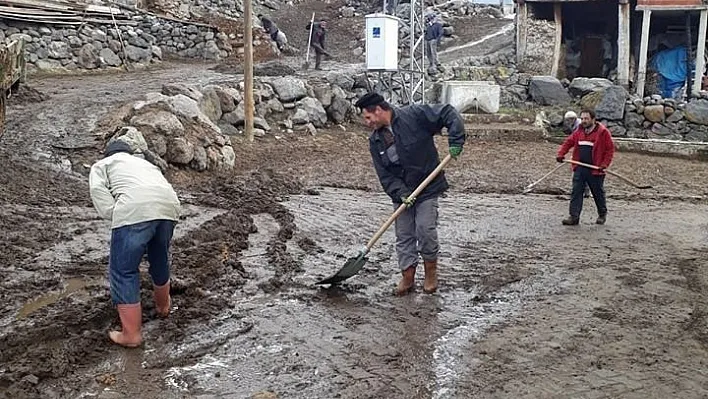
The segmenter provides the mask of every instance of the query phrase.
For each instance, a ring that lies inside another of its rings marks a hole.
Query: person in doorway
[[[580,117],[579,119],[574,111],[567,111],[564,116],[562,127],[563,131],[567,136],[571,134],[580,126],[581,122]]]
[[[462,151],[465,140],[464,122],[458,111],[450,105],[412,105],[396,108],[389,105],[378,93],[368,93],[356,102],[356,107],[362,110],[364,120],[373,131],[369,139],[370,151],[376,173],[384,190],[392,200],[396,208],[405,203],[408,209],[395,221],[396,247],[399,268],[402,272],[402,277],[395,291],[396,295],[404,295],[414,288],[416,267],[421,257],[424,263],[425,277],[423,288],[426,293],[434,293],[438,287],[437,268],[439,247],[437,231],[438,213],[438,197],[449,188],[443,172],[439,175],[415,198],[410,195],[417,187],[440,163],[433,136],[445,127],[448,132],[449,154],[456,159]]]
[[[180,203],[175,192],[158,167],[137,155],[133,155],[131,146],[124,141],[116,140],[107,145],[104,158],[92,165],[89,177],[90,195],[95,208],[101,217],[111,222],[111,236],[109,260],[109,277],[111,300],[117,308],[122,327],[122,331],[110,331],[109,336],[114,343],[128,347],[138,347],[141,343],[142,310],[140,300],[140,283],[139,266],[145,253],[149,262],[149,272],[154,285],[154,299],[157,313],[165,318],[170,312],[170,271],[168,254],[174,228],[179,216]]]
[[[429,61],[428,74],[432,76],[436,75],[438,71],[442,72],[442,68],[438,62],[438,54],[437,50],[443,35],[443,25],[435,13],[433,12],[426,15],[426,28],[424,37],[425,41],[426,55]]]
[[[573,181],[571,199],[569,210],[570,216],[562,221],[562,225],[578,225],[583,204],[583,195],[585,187],[589,186],[593,196],[598,212],[597,224],[605,224],[607,213],[604,185],[605,171],[611,164],[614,154],[614,143],[608,129],[596,120],[596,115],[594,111],[589,109],[585,109],[580,113],[581,124],[564,142],[559,149],[556,158],[557,162],[564,162],[565,155],[573,148],[572,160],[598,166],[599,170],[572,164],[573,173]]]
[[[258,17],[261,22],[262,26],[265,31],[271,38],[276,44],[278,50],[282,51],[287,43],[287,38],[283,32],[279,30],[278,26],[275,23],[270,16],[259,14]]]
[[[321,19],[318,23],[317,21],[312,28],[312,32],[310,40],[310,46],[314,49],[315,53],[315,70],[321,70],[321,66],[322,56],[324,55],[331,59],[331,54],[326,51],[325,47],[325,43],[327,23],[325,19]],[[310,24],[308,24],[306,29],[310,30]]]

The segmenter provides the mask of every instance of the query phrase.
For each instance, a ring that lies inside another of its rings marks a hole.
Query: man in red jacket
[[[580,113],[581,124],[575,130],[564,142],[558,151],[556,160],[562,163],[569,150],[573,148],[572,160],[599,166],[599,170],[589,168],[576,165],[571,166],[574,172],[572,192],[570,206],[570,217],[562,221],[562,225],[578,225],[583,204],[583,195],[586,185],[590,187],[598,212],[597,224],[605,224],[607,212],[604,185],[605,170],[611,164],[614,153],[614,144],[609,130],[595,120],[596,116],[595,111],[586,109]]]

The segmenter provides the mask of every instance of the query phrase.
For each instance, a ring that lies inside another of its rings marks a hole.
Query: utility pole
[[[254,137],[254,109],[253,86],[253,57],[252,0],[244,0],[244,57],[244,93],[245,97],[244,101],[245,119],[245,134],[248,141],[253,143]]]

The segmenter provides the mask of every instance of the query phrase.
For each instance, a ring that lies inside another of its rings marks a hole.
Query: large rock
[[[535,76],[531,78],[529,86],[529,93],[533,101],[541,105],[567,105],[571,102],[571,98],[566,89],[562,85],[558,79],[548,76]]]
[[[145,95],[146,100],[137,102],[133,105],[133,109],[137,112],[144,112],[144,110],[156,108],[171,112],[177,116],[183,118],[182,121],[188,121],[193,124],[195,123],[209,130],[208,134],[220,134],[221,132],[217,125],[211,121],[209,117],[204,114],[199,107],[197,101],[182,94],[174,96],[166,96],[162,94],[153,92]]]
[[[127,45],[125,48],[125,54],[127,58],[131,61],[136,62],[146,61],[150,59],[152,55],[152,51],[149,49],[139,47],[131,45]]]
[[[110,144],[115,141],[122,141],[128,144],[134,153],[140,153],[148,150],[148,145],[144,137],[140,131],[134,127],[130,126],[128,127],[124,127],[114,134],[107,144]]]
[[[331,72],[327,74],[326,79],[329,83],[336,85],[350,92],[353,88],[355,83],[354,79],[350,76],[346,74],[338,72]]]
[[[613,85],[613,84],[610,80],[602,78],[593,78],[577,77],[570,83],[569,90],[572,95],[581,97],[585,95],[593,92],[600,91],[604,89]]]
[[[297,109],[295,113],[292,118],[292,123],[296,125],[301,125],[309,123],[309,116],[307,112],[305,110],[301,109]]]
[[[99,56],[103,63],[109,66],[116,67],[121,65],[122,61],[118,55],[109,48],[104,48],[99,51]]]
[[[233,112],[225,113],[222,117],[222,121],[236,127],[245,125],[245,109],[243,104],[239,104]]]
[[[77,62],[80,67],[87,69],[93,69],[99,66],[99,58],[98,53],[95,47],[91,44],[86,44],[81,47],[78,54]]]
[[[628,112],[625,114],[624,123],[625,127],[629,129],[637,128],[641,128],[644,121],[644,117],[641,115],[634,112]]]
[[[283,102],[289,102],[298,100],[304,98],[307,94],[307,90],[303,81],[299,79],[291,77],[274,78],[270,83],[279,98]]]
[[[315,96],[325,108],[329,106],[332,102],[333,93],[330,85],[322,84],[323,85],[318,85],[313,88]]]
[[[660,105],[650,105],[645,107],[644,112],[644,117],[648,120],[652,122],[663,122],[665,117],[664,106]]]
[[[206,87],[202,92],[202,98],[198,103],[199,107],[210,120],[215,123],[219,121],[222,117],[221,100],[214,87]]]
[[[309,98],[304,98],[301,102],[300,108],[304,110],[307,114],[310,122],[316,127],[323,127],[327,121],[327,114],[321,103],[315,98],[307,97]]]
[[[708,125],[708,101],[704,100],[695,100],[690,102],[685,106],[684,111],[684,118],[693,123],[704,125]]]
[[[54,41],[49,44],[48,49],[48,57],[56,59],[61,59],[70,58],[71,54],[69,45],[64,42]]]
[[[201,146],[194,146],[194,156],[189,165],[194,169],[201,172],[208,168],[208,160],[206,150]]]
[[[167,148],[166,160],[171,163],[181,165],[186,165],[190,163],[194,157],[195,152],[193,144],[187,141],[187,139],[183,137],[178,137],[168,140]]]
[[[230,146],[225,146],[221,148],[221,154],[223,158],[223,165],[222,167],[227,169],[231,169],[234,167],[235,163],[235,157],[236,159],[235,153],[232,147]]]
[[[230,88],[223,88],[219,86],[211,86],[219,98],[220,106],[222,113],[226,113],[233,112],[238,104],[241,100],[241,96],[238,90]]]
[[[597,119],[616,120],[622,120],[624,116],[624,110],[627,94],[626,90],[620,86],[612,86],[602,90],[585,95],[581,100],[582,107],[594,109],[597,115]]]
[[[345,121],[349,113],[352,106],[350,101],[337,97],[332,100],[332,104],[327,108],[327,114],[331,120],[337,123],[341,123]]]
[[[166,136],[180,136],[184,134],[184,126],[176,116],[169,112],[161,110],[156,110],[140,114],[133,117],[130,121],[131,125],[139,128],[145,131],[160,134]]]
[[[170,96],[175,96],[181,94],[186,96],[196,101],[200,101],[202,99],[203,95],[197,87],[191,85],[187,85],[179,83],[167,83],[163,85],[161,91],[163,95]]]

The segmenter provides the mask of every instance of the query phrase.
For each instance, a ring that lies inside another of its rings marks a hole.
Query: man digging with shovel
[[[437,288],[437,264],[439,248],[437,231],[438,211],[438,198],[449,186],[442,172],[416,198],[410,196],[414,190],[440,163],[433,136],[446,126],[449,137],[449,153],[455,159],[462,151],[465,140],[464,123],[459,113],[451,105],[411,105],[394,109],[378,93],[369,93],[356,102],[356,107],[362,109],[365,122],[373,130],[369,142],[373,163],[382,187],[392,200],[396,208],[405,203],[408,208],[395,220],[396,246],[399,266],[402,272],[402,277],[395,291],[396,295],[405,295],[414,288],[416,268],[420,257],[424,260],[425,278],[423,288],[426,293],[434,293]]]

